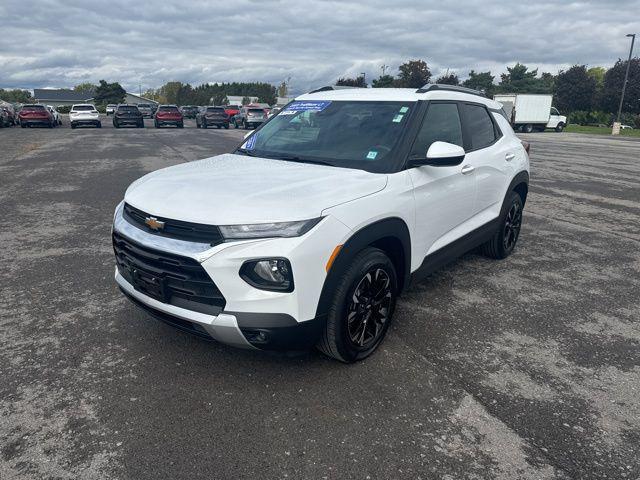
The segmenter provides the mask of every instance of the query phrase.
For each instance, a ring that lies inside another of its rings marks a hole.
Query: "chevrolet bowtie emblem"
[[[149,216],[151,217],[145,217],[145,224],[150,228],[153,230],[161,230],[164,228],[165,222],[161,221],[160,222],[157,218]]]

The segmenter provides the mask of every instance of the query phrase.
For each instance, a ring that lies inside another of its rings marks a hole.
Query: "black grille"
[[[125,220],[139,228],[147,232],[166,237],[183,240],[211,244],[212,246],[222,243],[224,240],[217,226],[187,222],[150,215],[125,203],[123,213]],[[146,223],[147,218],[152,217],[156,220],[163,223],[163,228],[156,230],[150,228]]]
[[[138,291],[159,301],[190,310],[213,315],[219,314],[224,308],[226,302],[222,294],[207,273],[198,262],[190,258],[166,253],[146,247],[125,237],[114,231],[113,236],[113,244],[118,270],[123,277]]]

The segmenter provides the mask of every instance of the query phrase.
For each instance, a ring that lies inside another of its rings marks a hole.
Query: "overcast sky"
[[[449,69],[464,78],[469,70],[490,70],[497,75],[518,61],[551,73],[575,64],[611,66],[618,58],[628,56],[629,41],[624,34],[640,31],[640,0],[594,1],[535,0],[531,1],[464,0],[431,2],[412,0],[308,1],[250,0],[215,1],[89,0],[0,0],[0,88],[70,87],[81,82],[118,81],[129,91],[161,86],[166,81],[177,80],[191,83],[263,80],[276,84],[289,77],[293,92],[333,83],[339,76],[354,76],[365,71],[368,81],[381,74],[380,65],[387,64],[394,75],[400,62],[418,58],[426,60],[435,76]]]

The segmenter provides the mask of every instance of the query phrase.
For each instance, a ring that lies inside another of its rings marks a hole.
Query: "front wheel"
[[[555,131],[560,133],[561,132],[563,131],[565,125],[563,123],[559,123],[555,128]]]
[[[372,354],[384,338],[392,319],[398,292],[398,287],[396,271],[392,262],[384,252],[376,248],[369,247],[358,253],[340,279],[334,293],[329,308],[326,325],[317,347],[325,354],[345,363],[351,363],[365,358]]]
[[[483,254],[491,258],[498,259],[504,259],[512,253],[518,240],[522,222],[523,204],[522,199],[517,192],[512,191],[509,195],[503,209],[503,212],[499,218],[499,225],[491,240],[481,246],[481,250]]]

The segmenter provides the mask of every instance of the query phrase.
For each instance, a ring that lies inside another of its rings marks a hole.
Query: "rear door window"
[[[464,120],[466,133],[468,137],[468,141],[467,150],[475,150],[485,148],[494,143],[498,137],[495,126],[485,106],[473,104],[461,104]]]

